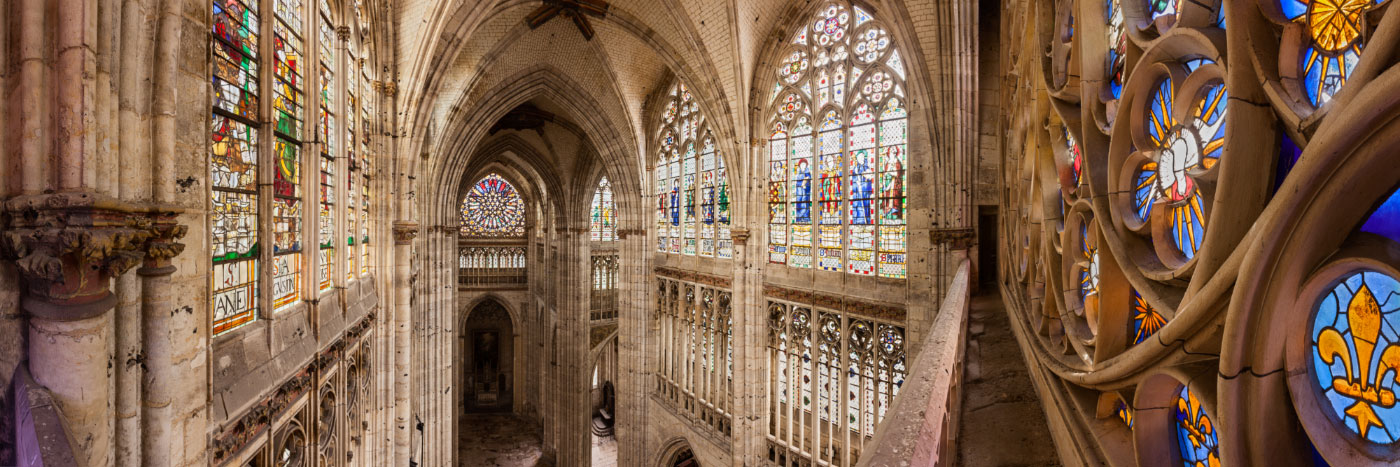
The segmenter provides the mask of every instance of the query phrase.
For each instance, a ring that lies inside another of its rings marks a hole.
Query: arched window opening
[[[592,320],[599,320],[616,319],[618,310],[618,255],[614,253],[603,253],[591,255],[591,278],[592,286],[590,292],[590,316]]]
[[[483,177],[472,186],[461,206],[461,243],[459,247],[459,285],[470,287],[523,287],[527,280],[527,246],[524,242],[525,238],[524,217],[524,202],[516,188],[496,172]]]
[[[616,241],[616,218],[612,187],[608,179],[603,176],[595,190],[590,211],[590,237],[592,241]]]
[[[657,252],[724,258],[731,258],[733,247],[730,235],[730,197],[727,171],[722,155],[717,149],[707,121],[694,97],[685,84],[677,83],[670,88],[662,114],[661,126],[657,133],[659,152],[654,171],[657,193]]]
[[[498,174],[493,173],[484,177],[474,184],[463,203],[461,211],[461,231],[464,237],[524,237],[524,203],[515,187]]]
[[[810,268],[900,279],[907,275],[907,143],[908,119],[904,64],[885,25],[864,10],[847,2],[831,2],[808,18],[790,37],[775,73],[778,77],[770,94],[768,159],[769,187],[769,262],[801,268]]]
[[[375,106],[368,97],[370,60],[354,44],[342,53],[337,41],[347,39],[336,34],[336,11],[324,0],[217,0],[212,3],[214,17],[210,41],[213,59],[210,143],[210,235],[213,269],[211,306],[214,335],[221,334],[256,320],[261,309],[283,310],[303,302],[306,294],[332,291],[339,245],[334,239],[341,227],[347,232],[350,251],[357,242],[362,250],[346,255],[350,267],[345,270],[347,281],[369,271],[369,172],[370,160],[368,130]],[[319,193],[313,238],[306,235],[305,193]],[[314,164],[320,177],[303,177],[303,155],[320,153]],[[307,116],[307,93],[319,91],[314,118]],[[304,52],[315,50],[315,72],[307,74]],[[349,174],[344,198],[337,189],[337,175]],[[362,69],[360,79],[347,72],[347,60]],[[344,227],[337,226],[336,206],[345,207]],[[314,266],[316,283],[310,285],[303,272]],[[270,113],[264,115],[260,102],[264,98],[270,98]],[[266,279],[259,268],[270,266]],[[342,153],[349,162],[339,166]],[[263,67],[271,65],[270,73],[263,74]],[[270,169],[260,176],[260,166]],[[347,128],[343,136],[336,128]]]

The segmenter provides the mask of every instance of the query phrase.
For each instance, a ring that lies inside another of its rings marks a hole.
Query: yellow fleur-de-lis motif
[[[1376,369],[1371,368],[1371,363],[1378,341],[1382,319],[1380,306],[1369,287],[1363,284],[1348,303],[1347,316],[1351,331],[1350,344],[1335,327],[1325,327],[1317,337],[1316,351],[1323,362],[1329,365],[1340,359],[1346,372],[1344,377],[1333,377],[1333,389],[1338,393],[1356,401],[1345,413],[1356,420],[1359,434],[1365,438],[1371,425],[1384,428],[1384,424],[1374,411],[1373,406],[1388,408],[1396,405],[1396,394],[1392,389],[1381,387],[1382,378],[1389,371],[1400,371],[1400,346],[1388,345],[1381,351],[1381,357]]]

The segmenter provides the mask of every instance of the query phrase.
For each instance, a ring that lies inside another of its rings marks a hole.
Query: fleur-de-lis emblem
[[[1355,420],[1359,434],[1365,438],[1371,425],[1385,429],[1383,421],[1377,415],[1373,407],[1390,408],[1396,406],[1396,393],[1390,388],[1382,387],[1382,379],[1388,371],[1400,371],[1400,347],[1387,343],[1383,349],[1377,349],[1383,318],[1380,305],[1369,286],[1363,284],[1355,293],[1348,304],[1346,313],[1350,333],[1345,335],[1335,327],[1329,326],[1322,329],[1316,337],[1316,353],[1324,363],[1331,365],[1340,360],[1345,371],[1344,377],[1333,375],[1332,389],[1341,395],[1356,400],[1354,404],[1345,409],[1344,413]],[[1380,358],[1373,362],[1376,350],[1380,350]]]
[[[1186,440],[1179,443],[1183,460],[1186,465],[1194,467],[1218,467],[1220,463],[1217,449],[1218,439],[1213,422],[1206,412],[1196,394],[1183,385],[1177,398],[1176,407],[1177,436]]]

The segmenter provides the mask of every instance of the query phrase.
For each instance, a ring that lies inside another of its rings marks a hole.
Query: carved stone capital
[[[750,237],[750,233],[748,229],[736,228],[731,229],[731,238],[735,246],[745,245]]]
[[[401,222],[396,222],[393,226],[393,234],[396,245],[409,245],[416,237],[419,231],[419,227],[417,223]]]
[[[343,42],[349,40],[351,36],[351,29],[347,26],[341,26],[336,29],[338,39]]]
[[[4,202],[8,225],[0,241],[5,256],[14,260],[29,289],[23,307],[31,313],[55,319],[82,319],[110,309],[114,301],[109,288],[110,279],[137,265],[146,256],[149,240],[158,233],[151,218],[146,212],[137,212],[109,198],[86,192],[68,192],[18,196]],[[160,247],[162,254],[170,252],[170,247]]]
[[[177,223],[175,217],[178,211],[171,209],[154,209],[148,215],[151,220],[151,230],[152,236],[146,244],[145,264],[137,272],[143,275],[163,275],[172,273],[175,269],[171,264],[171,260],[185,250],[185,245],[177,241],[185,236],[188,232],[188,226]]]
[[[383,87],[383,95],[390,97],[395,97],[397,90],[397,84],[393,81],[385,81]]]

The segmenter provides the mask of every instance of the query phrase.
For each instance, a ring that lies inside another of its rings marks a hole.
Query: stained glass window
[[[212,308],[214,317],[214,333],[221,333],[256,319],[258,295],[257,281],[259,262],[257,171],[257,155],[258,133],[254,127],[221,114],[217,110],[212,116],[213,128],[211,142],[211,245],[214,263]]]
[[[1127,40],[1123,12],[1118,0],[1104,0],[1104,11],[1105,31],[1108,49],[1104,62],[1104,75],[1108,84],[1104,90],[1106,95],[1100,97],[1106,102],[1113,102],[1122,97],[1123,81],[1127,52]]]
[[[274,141],[275,167],[273,214],[274,253],[273,261],[273,289],[274,311],[299,300],[301,279],[301,234],[302,212],[301,207],[300,146],[279,137]]]
[[[346,75],[343,82],[345,86],[346,105],[343,113],[345,158],[347,162],[345,207],[346,223],[345,229],[346,243],[346,281],[354,280],[360,270],[359,262],[360,258],[357,247],[361,219],[359,201],[361,180],[357,124],[356,111],[360,106],[358,81],[353,67],[358,61],[356,47],[347,47],[347,58]]]
[[[338,193],[336,189],[337,163],[336,141],[339,136],[336,126],[336,109],[338,104],[336,93],[336,64],[334,27],[330,10],[325,0],[320,0],[318,9],[320,92],[317,137],[321,144],[321,152],[319,161],[320,173],[320,194],[318,220],[319,224],[318,239],[319,250],[318,259],[318,290],[322,292],[330,290],[333,285],[333,276],[336,270],[336,231],[335,218]]]
[[[210,138],[211,242],[213,267],[211,308],[215,335],[256,320],[258,305],[259,232],[258,187],[259,144],[258,109],[260,59],[258,55],[261,21],[257,1],[219,0],[213,2],[212,50],[214,62],[212,80],[214,98]]]
[[[462,235],[480,237],[515,237],[524,236],[524,203],[514,186],[497,174],[493,173],[482,178],[471,188],[461,208]]]
[[[1131,295],[1130,310],[1132,319],[1129,339],[1132,345],[1140,344],[1163,327],[1166,323],[1166,318],[1158,311],[1153,308],[1135,289]]]
[[[1376,444],[1389,445],[1400,441],[1400,407],[1395,404],[1397,385],[1392,369],[1400,358],[1400,340],[1394,332],[1400,328],[1400,300],[1393,299],[1400,294],[1400,281],[1388,274],[1374,270],[1363,269],[1344,276],[1328,293],[1320,298],[1310,328],[1312,372],[1319,389],[1329,403],[1330,410],[1324,409],[1359,437]]]
[[[789,40],[779,68],[770,112],[768,152],[769,232],[769,262],[801,267],[902,279],[907,273],[907,117],[903,63],[886,28],[868,12],[844,2],[832,2],[816,12]]]
[[[1363,21],[1364,13],[1382,4],[1385,0],[1278,0],[1278,6],[1287,19],[1299,24],[1303,31],[1304,42],[1301,47],[1297,73],[1307,98],[1314,106],[1320,106],[1330,100],[1343,86],[1359,61],[1364,46]]]
[[[616,228],[615,209],[611,184],[606,177],[602,177],[596,189],[591,203],[590,218],[590,233],[592,241],[612,241],[616,239]]]
[[[1148,139],[1157,146],[1152,157],[1139,168],[1135,178],[1134,202],[1140,221],[1148,222],[1154,203],[1161,203],[1169,212],[1167,219],[1171,239],[1184,260],[1192,259],[1201,246],[1205,235],[1205,203],[1193,172],[1213,168],[1222,154],[1225,131],[1224,113],[1227,94],[1223,83],[1217,82],[1203,86],[1198,95],[1183,97],[1191,100],[1190,114],[1181,122],[1173,112],[1177,98],[1174,80],[1166,78],[1159,81],[1153,90],[1144,118]]]
[[[1186,467],[1212,467],[1219,466],[1218,439],[1214,424],[1195,393],[1184,385],[1177,396],[1174,420],[1177,442],[1183,462]]]
[[[662,124],[658,132],[659,152],[655,170],[657,201],[658,252],[725,258],[732,258],[732,242],[730,235],[729,185],[724,160],[708,127],[708,123],[690,89],[682,82],[670,87],[662,113]]]
[[[360,161],[357,165],[361,177],[359,198],[360,210],[360,269],[360,274],[368,274],[371,267],[371,256],[370,213],[372,202],[371,194],[372,170],[372,159],[370,151],[372,130],[371,126],[371,111],[374,94],[371,88],[368,68],[363,60],[360,65],[361,69],[361,99],[358,114],[360,119],[359,148]],[[356,109],[350,108],[352,119]]]

